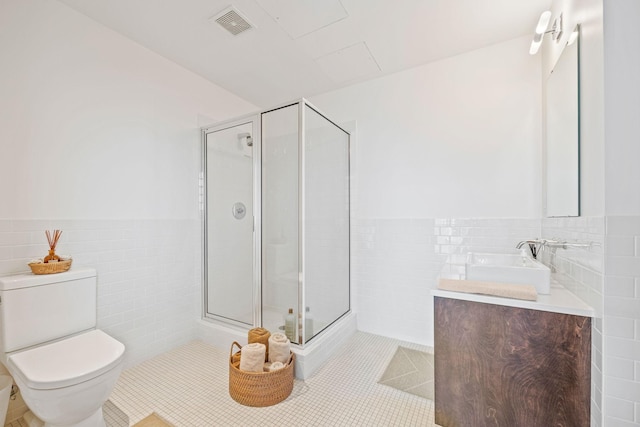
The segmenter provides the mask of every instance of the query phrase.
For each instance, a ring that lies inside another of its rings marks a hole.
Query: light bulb
[[[541,15],[540,17],[537,25],[535,31],[536,34],[543,34],[546,32],[551,16],[551,11],[544,11]]]

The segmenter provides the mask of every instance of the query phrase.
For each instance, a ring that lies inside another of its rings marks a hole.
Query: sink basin
[[[526,255],[518,254],[476,253],[469,253],[465,267],[466,279],[470,280],[487,281],[514,284],[527,284],[535,286],[536,290],[538,294],[550,294],[550,269],[543,264]]]

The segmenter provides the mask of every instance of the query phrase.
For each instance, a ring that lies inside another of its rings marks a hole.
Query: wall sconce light
[[[576,26],[570,35],[568,41],[567,40],[567,45],[572,45],[577,39],[579,35],[579,25],[576,25]]]
[[[538,52],[545,34],[551,33],[552,39],[558,42],[563,33],[563,17],[562,13],[558,18],[554,20],[552,27],[548,30],[548,26],[551,19],[551,11],[544,11],[541,15],[535,29],[534,37],[531,44],[529,54],[534,55]]]

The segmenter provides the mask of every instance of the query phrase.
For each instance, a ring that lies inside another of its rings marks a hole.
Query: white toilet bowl
[[[125,345],[96,329],[52,343],[8,354],[7,367],[19,388],[26,404],[36,416],[44,422],[45,427],[101,427],[105,425],[102,413],[102,406],[109,396],[114,387],[122,368]]]
[[[0,358],[13,377],[28,407],[48,427],[105,427],[101,408],[108,398],[121,371],[125,349],[123,344],[96,328],[97,310],[97,277],[95,268],[74,268],[66,272],[54,274],[36,275],[28,273],[0,277]]]

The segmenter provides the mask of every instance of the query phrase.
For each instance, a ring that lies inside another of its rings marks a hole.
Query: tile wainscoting
[[[125,365],[129,367],[195,339],[195,325],[200,316],[200,220],[14,220],[0,219],[0,276],[27,271],[29,260],[47,255],[48,246],[44,230],[63,229],[56,253],[72,255],[74,265],[95,267],[98,276],[97,326],[124,343],[127,349]],[[27,409],[20,397],[10,403],[7,421],[20,417]]]
[[[604,281],[603,330],[603,345],[605,350],[603,359],[604,389],[603,397],[604,417],[603,426],[640,426],[640,216],[607,216],[606,221],[606,233],[604,267],[605,275]]]
[[[518,241],[538,237],[540,233],[540,219],[484,218],[426,218],[422,219],[352,219],[352,292],[355,310],[358,314],[358,329],[364,331],[430,346],[433,346],[433,302],[429,292],[436,287],[436,280],[447,260],[463,265],[468,251],[492,251],[497,252],[513,250]]]
[[[433,345],[433,311],[430,293],[445,262],[450,259],[462,264],[468,251],[510,251],[518,241],[536,237],[554,238],[571,241],[589,241],[598,243],[587,250],[557,250],[552,264],[557,271],[573,279],[575,293],[596,310],[592,333],[592,426],[611,425],[632,426],[640,423],[640,216],[612,216],[544,219],[484,218],[352,219],[352,306],[357,315],[359,330],[429,346]],[[58,252],[73,255],[75,265],[94,266],[98,271],[98,326],[124,342],[128,349],[127,365],[131,366],[193,339],[200,314],[200,220],[4,220],[0,222],[0,275],[26,271],[26,262],[47,252],[44,230],[58,228],[64,230]]]
[[[31,259],[46,255],[48,246],[44,230],[63,229],[56,253],[73,256],[73,265],[95,267],[98,275],[98,326],[125,344],[127,348],[126,366],[131,366],[187,342],[195,338],[195,325],[200,316],[201,277],[199,220],[0,220],[0,275],[29,271],[27,264]]]

